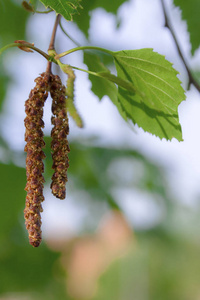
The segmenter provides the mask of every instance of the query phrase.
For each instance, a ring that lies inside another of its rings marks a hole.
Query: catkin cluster
[[[66,195],[66,190],[65,185],[67,181],[67,170],[69,165],[68,158],[68,154],[70,150],[68,145],[67,136],[69,132],[68,120],[66,111],[65,94],[65,87],[63,86],[59,76],[56,75],[52,77],[52,82],[50,88],[50,92],[52,99],[52,113],[53,115],[51,119],[53,126],[51,133],[52,140],[51,144],[53,163],[54,175],[53,173],[51,186],[52,192],[57,198],[64,199]]]
[[[57,198],[64,199],[66,194],[65,188],[65,184],[67,180],[67,169],[69,165],[68,159],[69,147],[67,137],[69,131],[65,100],[65,87],[63,86],[59,76],[51,74],[48,76],[44,73],[35,79],[36,85],[31,91],[28,99],[25,103],[25,107],[26,117],[24,121],[26,130],[25,133],[25,137],[26,145],[24,150],[27,152],[26,163],[26,167],[27,183],[25,189],[27,192],[26,201],[26,205],[24,210],[25,224],[29,234],[29,243],[35,247],[38,247],[41,242],[41,223],[42,201],[44,201],[43,191],[44,183],[44,178],[42,174],[44,171],[44,166],[43,161],[45,155],[42,149],[45,145],[42,128],[44,127],[43,116],[43,107],[49,91],[52,98],[52,120],[53,128],[51,133],[52,139],[51,146],[54,172],[51,185],[52,192]]]

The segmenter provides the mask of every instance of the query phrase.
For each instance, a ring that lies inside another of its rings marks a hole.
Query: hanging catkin
[[[24,150],[27,152],[26,165],[26,170],[27,182],[25,190],[27,191],[26,201],[26,205],[24,211],[25,222],[29,235],[29,240],[30,244],[37,248],[40,245],[41,239],[41,219],[40,212],[42,212],[42,208],[41,203],[44,199],[43,193],[44,179],[42,174],[44,171],[43,159],[45,158],[45,154],[42,150],[45,144],[43,138],[43,133],[42,128],[44,127],[43,116],[43,108],[45,101],[48,96],[48,79],[45,75],[45,72],[35,79],[36,85],[31,91],[28,99],[25,103],[25,107],[26,117],[24,121],[26,129],[25,136],[25,140],[27,143]]]
[[[64,199],[66,195],[66,189],[65,185],[67,181],[67,170],[69,166],[68,154],[70,150],[69,147],[67,137],[69,130],[67,114],[66,109],[65,86],[63,86],[59,76],[55,75],[56,76],[52,75],[51,78],[50,88],[50,92],[52,99],[52,113],[53,115],[51,119],[53,126],[51,133],[52,140],[51,144],[53,164],[52,168],[54,169],[54,173],[52,177],[52,181],[51,186],[52,192],[56,197],[60,199]]]

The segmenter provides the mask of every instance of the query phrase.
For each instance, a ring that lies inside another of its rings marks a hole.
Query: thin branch
[[[51,38],[48,50],[54,50],[54,46],[56,33],[57,27],[59,23],[61,17],[62,16],[58,14],[56,18],[55,23],[53,29]]]
[[[82,46],[81,45],[69,35],[63,27],[61,23],[61,21],[60,19],[59,24],[61,29],[66,36],[78,47]]]
[[[27,50],[22,49],[25,48],[29,48],[37,52],[47,59],[48,60],[54,61],[54,63],[57,63],[56,60],[55,60],[47,54],[40,49],[36,47],[32,44],[24,41],[18,42],[16,40],[16,42],[9,44],[0,49],[0,55],[6,50],[13,47],[17,47],[21,49],[22,50],[27,52],[27,51]],[[28,51],[28,52],[32,52],[30,51]]]
[[[184,57],[180,47],[174,31],[170,22],[166,9],[164,2],[164,0],[161,0],[161,3],[165,20],[165,27],[169,29],[173,38],[178,51],[179,55],[181,58],[187,71],[189,80],[188,86],[190,86],[192,84],[196,87],[199,92],[200,92],[200,86],[198,82],[197,82],[192,74],[188,65]]]
[[[99,47],[91,46],[79,46],[81,47],[77,47],[66,51],[56,55],[55,58],[56,60],[69,54],[80,50],[92,50],[101,51],[113,56],[114,56],[114,52],[110,50]]]
[[[54,11],[52,10],[54,9],[50,9],[46,11],[37,11],[36,9],[35,13],[42,14],[47,14]]]
[[[56,18],[53,29],[50,42],[49,46],[48,51],[50,50],[54,50],[55,39],[57,28],[61,17],[62,16],[58,14],[56,17]],[[48,61],[46,71],[47,76],[50,76],[51,71],[51,67],[52,63],[51,61]]]

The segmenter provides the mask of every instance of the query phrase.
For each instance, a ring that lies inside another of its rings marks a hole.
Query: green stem
[[[77,51],[82,50],[95,50],[104,52],[110,55],[114,56],[114,52],[100,47],[90,46],[80,46],[82,47],[77,47],[64,52],[56,55],[55,58],[56,59],[58,59],[64,56]]]
[[[74,69],[85,72],[86,73],[99,77],[102,77],[96,72],[94,72],[80,68],[73,66],[70,65],[71,68]]]
[[[70,65],[70,67],[77,70],[82,71],[95,76],[98,77],[108,80],[118,85],[119,86],[123,87],[124,89],[129,91],[133,93],[136,93],[136,89],[132,82],[125,80],[119,77],[114,75],[107,72],[103,72],[97,73],[99,72],[94,72],[87,70],[83,69],[73,66]],[[138,89],[137,92],[138,93],[141,95],[141,93]]]
[[[27,44],[25,43],[11,43],[13,44],[9,44],[0,49],[0,55],[6,50],[13,47],[26,47],[32,49],[40,54],[48,60],[52,60],[52,58],[53,57],[51,57],[47,54],[38,48],[28,43]],[[56,63],[57,63],[54,59],[53,61]]]
[[[66,36],[78,47],[80,47],[80,44],[71,37],[66,31],[63,27],[61,23],[61,19],[59,22],[59,24],[61,29]]]
[[[46,11],[35,11],[35,13],[42,14],[47,14],[53,11],[53,9],[50,9]]]

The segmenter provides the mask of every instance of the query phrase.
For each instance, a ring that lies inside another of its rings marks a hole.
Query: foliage
[[[181,208],[173,198],[162,168],[137,151],[120,149],[96,146],[100,141],[94,139],[70,143],[70,152],[69,185],[72,196],[79,194],[81,199],[77,203],[77,208],[83,204],[87,210],[87,216],[81,235],[88,234],[88,227],[96,239],[95,229],[103,211],[123,211],[123,196],[120,200],[114,195],[125,190],[134,191],[148,195],[161,211],[160,220],[147,230],[141,229],[133,233],[131,251],[106,266],[106,270],[97,276],[99,292],[93,295],[93,300],[120,299],[167,299],[197,299],[199,295],[198,283],[199,273],[199,265],[198,261],[199,245],[195,239],[199,221],[199,209],[192,213],[191,228],[176,220]],[[109,97],[125,121],[131,121],[156,136],[170,140],[174,137],[178,140],[182,140],[181,128],[178,117],[178,106],[185,98],[184,91],[177,76],[178,73],[164,57],[150,49],[112,51],[97,47],[89,46],[89,32],[91,14],[97,8],[102,8],[106,11],[115,14],[117,23],[117,13],[120,6],[128,1],[88,0],[55,1],[49,0],[29,0],[35,14],[39,8],[46,11],[42,4],[60,14],[67,20],[73,19],[87,39],[88,45],[68,50],[67,54],[80,50],[84,51],[83,60],[87,67],[88,76],[91,83],[91,91],[101,100],[105,95]],[[70,293],[66,292],[66,273],[69,269],[65,267],[65,255],[71,258],[79,236],[70,242],[65,242],[60,249],[55,240],[43,242],[39,249],[32,249],[28,244],[23,221],[25,174],[25,169],[19,166],[25,159],[23,152],[14,153],[1,135],[0,130],[0,184],[1,196],[0,239],[0,295],[6,299],[10,299],[10,294],[18,294],[20,299],[73,299]],[[29,40],[25,33],[29,15],[21,6],[21,1],[0,1],[0,47],[17,40]],[[193,54],[199,46],[199,0],[185,1],[174,0],[174,4],[180,6],[183,19],[187,21]],[[0,105],[2,121],[7,113],[2,110],[8,85],[11,81],[5,71],[3,56],[0,56]],[[50,137],[45,137],[46,147],[45,177],[48,184],[52,175],[50,145]],[[81,70],[76,66],[63,65],[60,61],[60,57],[55,58],[57,54],[55,50],[45,53],[47,59],[57,65],[68,75],[70,68]],[[185,238],[177,237],[177,232],[182,234]],[[79,116],[71,102],[75,115]],[[114,62],[111,67],[105,62]],[[9,55],[16,55],[17,51],[13,51]],[[32,50],[39,50],[27,44]],[[186,214],[188,218],[191,212],[187,210]],[[20,42],[11,46],[20,46]],[[116,72],[112,70],[115,63]],[[130,170],[129,176],[125,176]]]
[[[120,86],[119,91],[119,100],[126,114],[133,122],[137,124],[145,130],[162,138],[170,139],[175,136],[178,140],[181,140],[181,128],[178,119],[178,115],[177,108],[181,101],[185,98],[183,89],[180,85],[180,82],[176,76],[177,72],[172,67],[170,63],[164,59],[164,57],[152,51],[152,49],[142,49],[140,50],[133,50],[116,52],[114,57],[118,75],[120,78],[127,79],[132,82],[135,88],[135,93],[126,91],[126,93]]]
[[[180,7],[182,12],[182,17],[187,23],[188,29],[190,36],[190,40],[192,48],[192,50],[191,51],[194,56],[194,53],[198,48],[200,45],[199,29],[200,25],[199,15],[200,7],[200,2],[197,0],[193,0],[189,1],[185,0],[174,0],[174,4]]]
[[[57,13],[62,15],[66,20],[72,21],[73,15],[78,13],[78,8],[80,8],[81,7],[80,2],[80,0],[69,0],[71,1],[63,0],[57,0],[56,2],[53,0],[41,0],[41,1],[46,7],[50,7],[52,9]]]
[[[1,184],[1,197],[7,201],[2,201],[1,210],[8,213],[1,214],[0,229],[0,240],[1,244],[0,259],[1,268],[0,273],[0,282],[1,280],[0,294],[15,292],[25,292],[33,294],[34,299],[34,292],[38,293],[37,298],[45,299],[51,296],[53,300],[57,294],[60,299],[67,299],[65,293],[64,284],[65,274],[60,264],[59,258],[59,254],[51,251],[44,243],[36,250],[28,245],[25,231],[25,227],[22,220],[25,194],[24,190],[25,182],[25,172],[23,168],[16,167],[12,164],[0,164]],[[165,180],[161,172],[161,169],[150,162],[143,156],[137,152],[132,150],[118,150],[101,147],[95,147],[85,146],[80,143],[71,143],[71,149],[70,158],[71,166],[69,170],[69,176],[74,186],[72,193],[85,190],[88,194],[88,198],[98,201],[100,207],[106,202],[111,209],[119,207],[112,196],[112,191],[118,182],[111,177],[109,170],[111,165],[127,160],[134,164],[134,160],[140,161],[145,170],[145,175],[139,184],[142,191],[147,190],[154,194],[157,193],[166,198],[166,193],[164,184]],[[50,138],[46,138],[46,151],[47,157],[45,169],[45,176],[48,182],[52,174],[51,168],[50,147]],[[135,187],[134,178],[130,177],[130,187]],[[125,181],[122,186],[128,184]],[[24,155],[22,152],[17,155]]]
[[[0,241],[1,245],[0,256],[0,262],[1,266],[0,271],[0,278],[1,282],[0,289],[0,294],[16,292],[31,292],[40,291],[44,292],[50,281],[55,281],[55,279],[52,270],[54,264],[58,258],[58,254],[53,253],[44,245],[35,253],[34,249],[30,249],[25,236],[24,226],[22,221],[23,215],[25,192],[24,193],[25,179],[25,175],[24,168],[20,168],[13,165],[7,165],[0,163],[1,185],[1,199],[6,199],[6,201],[2,201],[1,206],[1,212],[2,210],[0,221]],[[56,283],[52,288],[53,289],[56,287]]]
[[[28,13],[24,10],[18,5],[14,2],[10,0],[3,2],[2,0],[0,3],[1,18],[0,19],[0,47],[1,47],[7,43],[16,39],[19,37],[22,39],[25,39],[25,34],[26,24],[28,16]],[[7,87],[8,85],[9,79],[5,72],[5,67],[3,66],[2,59],[0,62],[0,78],[1,82],[0,89],[0,110],[2,106],[2,105],[6,92]],[[18,26],[15,25],[18,24]]]
[[[82,0],[81,3],[82,7],[83,5],[84,13],[81,13],[80,16],[74,16],[74,20],[78,26],[81,31],[88,37],[89,35],[88,31],[89,31],[90,24],[91,12],[97,8],[101,7],[102,8],[108,12],[110,12],[116,15],[119,8],[123,3],[127,2],[127,0],[117,0],[113,2],[108,1],[104,0],[96,0],[90,1],[86,0]]]
[[[69,50],[58,55],[54,50],[49,51],[49,55],[41,54],[59,65],[63,71],[69,75],[67,66],[61,64],[59,60],[62,56],[67,55],[75,51],[88,49],[99,50],[106,53],[114,58],[118,76],[111,74],[107,67],[99,60],[98,56],[86,53],[84,56],[84,61],[88,66],[89,78],[92,82],[92,90],[100,99],[107,94],[118,109],[121,116],[126,120],[130,119],[135,124],[147,131],[161,138],[165,138],[170,140],[174,137],[179,140],[182,140],[181,127],[179,123],[177,111],[179,105],[185,98],[184,92],[177,77],[177,72],[173,69],[172,64],[168,62],[161,56],[153,52],[149,49],[144,49],[129,51],[126,50],[115,52],[105,49],[96,47],[84,46]],[[80,2],[76,1],[67,2],[66,7],[63,1],[56,2],[50,1],[41,1],[47,6],[49,6],[57,12],[64,16],[67,20],[71,20],[72,14],[76,13]],[[40,53],[42,51],[27,44],[27,48],[30,47]],[[118,84],[118,94],[116,89],[115,84]],[[106,10],[111,8],[106,4]],[[112,11],[116,11],[115,5]],[[92,78],[92,75],[96,76],[98,78]],[[72,68],[82,70],[77,67]],[[65,14],[68,10],[68,15]]]

